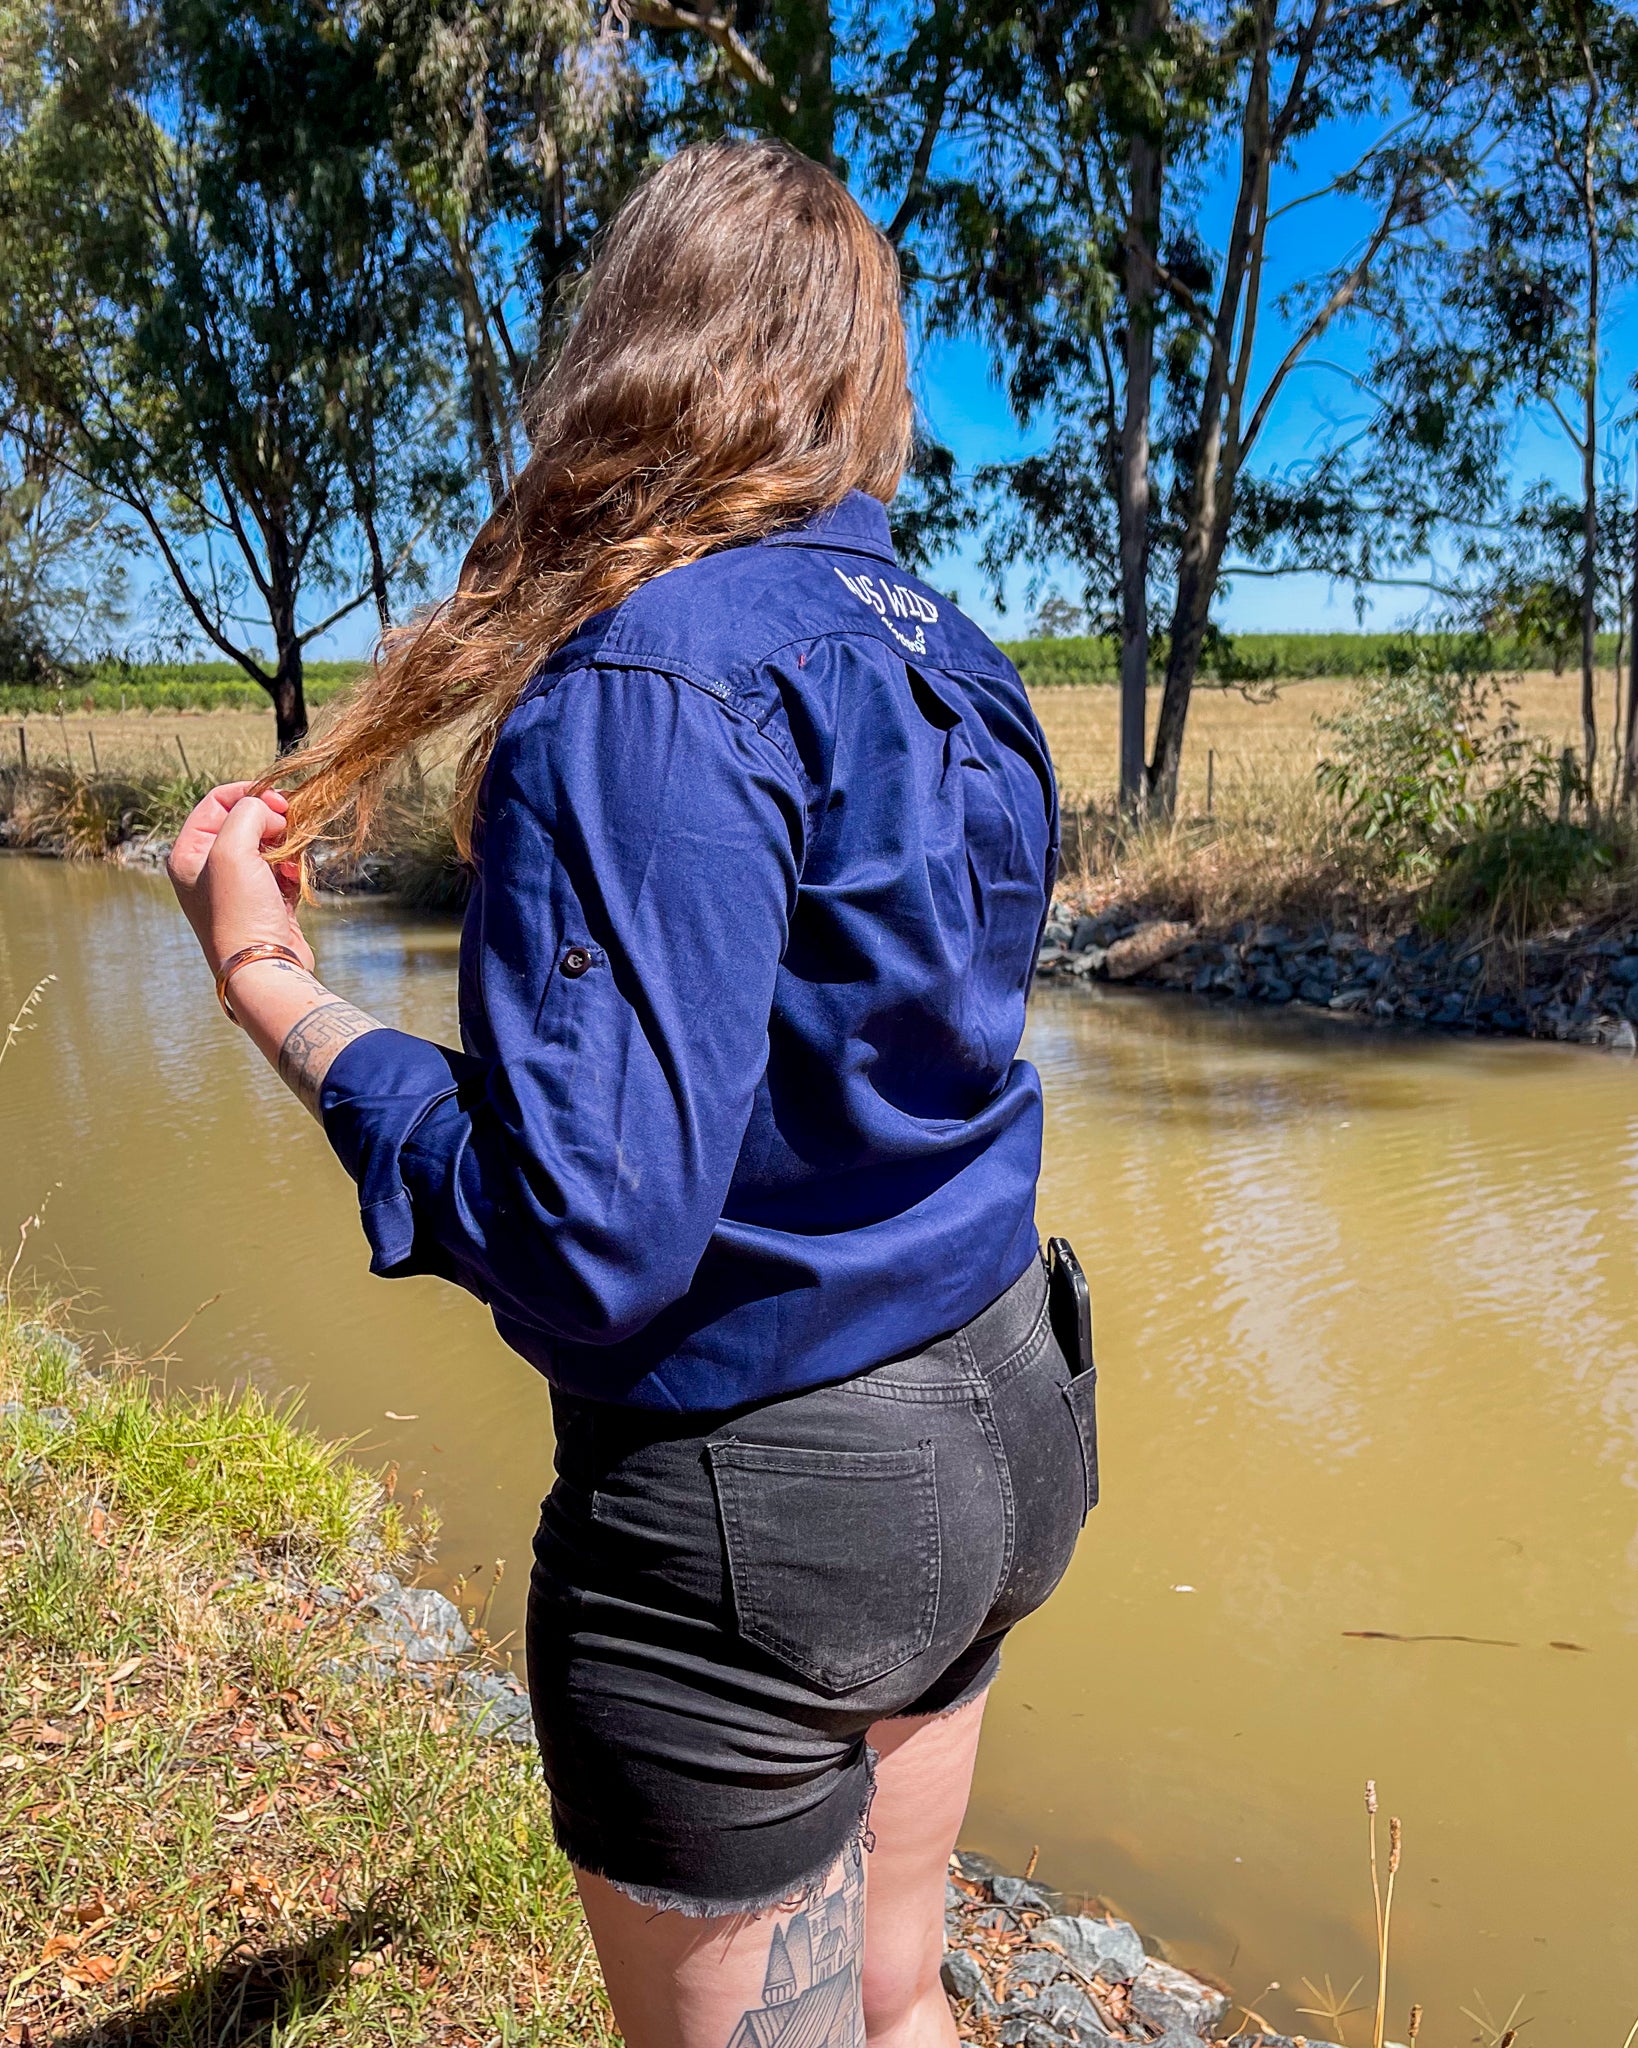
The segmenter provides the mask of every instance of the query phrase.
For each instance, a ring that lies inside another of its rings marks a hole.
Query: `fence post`
[[[178,752],[181,759],[185,774],[191,778],[191,770],[180,733],[176,733],[175,738]]]
[[[1212,816],[1214,793],[1214,767],[1215,757],[1214,750],[1208,749],[1206,805],[1206,814],[1208,818]]]
[[[100,764],[98,758],[94,732],[88,724],[87,734],[94,775],[100,775]]]
[[[17,728],[19,745],[21,766],[24,772],[28,772],[29,764],[26,726],[20,723]]]

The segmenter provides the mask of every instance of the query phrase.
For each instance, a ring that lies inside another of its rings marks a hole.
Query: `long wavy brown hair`
[[[458,847],[469,855],[480,781],[500,727],[541,665],[581,624],[652,578],[727,545],[757,538],[837,503],[853,488],[889,502],[908,458],[912,418],[897,260],[890,244],[831,173],[777,141],[718,141],[686,148],[650,175],[616,216],[592,265],[568,338],[530,408],[530,459],[471,544],[453,594],[424,617],[385,636],[374,663],[326,731],[279,765],[275,779],[290,790],[287,836],[271,857],[288,861],[323,840],[359,850],[400,761],[446,727],[466,727],[452,808]]]

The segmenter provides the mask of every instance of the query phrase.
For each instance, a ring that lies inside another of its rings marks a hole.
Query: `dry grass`
[[[179,1405],[155,1399],[144,1376],[85,1374],[60,1336],[0,1305],[0,2043],[37,2048],[185,2048],[278,2041],[285,2048],[375,2048],[384,2043],[588,2045],[616,2038],[566,1863],[553,1844],[539,1769],[531,1753],[479,1737],[449,1703],[396,1681],[350,1681],[334,1667],[351,1649],[350,1605],[404,1536],[377,1483],[284,1412],[250,1400]]]
[[[1335,716],[1350,700],[1354,684],[1325,679],[1283,684],[1273,696],[1246,695],[1235,689],[1199,689],[1191,705],[1180,793],[1180,814],[1205,814],[1208,756],[1214,756],[1213,811],[1237,784],[1264,790],[1284,780],[1308,784],[1323,746],[1320,723]],[[1063,687],[1034,691],[1032,701],[1052,749],[1066,809],[1112,806],[1118,786],[1118,691],[1104,687]],[[1511,690],[1523,727],[1562,746],[1579,740],[1579,678],[1542,672],[1523,676]],[[1600,701],[1608,712],[1614,693],[1613,671],[1600,678]],[[1148,706],[1151,739],[1159,708],[1159,691],[1150,691]]]
[[[1111,689],[1066,688],[1036,692],[1033,699],[1057,765],[1066,815],[1064,876],[1067,894],[1092,911],[1118,901],[1216,927],[1247,919],[1321,919],[1359,911],[1390,924],[1407,920],[1417,899],[1316,788],[1314,768],[1326,746],[1322,725],[1349,704],[1354,684],[1319,680],[1285,685],[1273,696],[1249,697],[1236,690],[1203,690],[1194,698],[1176,822],[1135,832],[1120,827],[1116,816],[1117,693]],[[1562,747],[1579,735],[1579,679],[1542,673],[1519,678],[1508,690],[1523,728]],[[1631,862],[1622,858],[1613,874],[1594,883],[1579,909],[1593,919],[1627,914],[1635,893]],[[1159,698],[1150,693],[1151,732]],[[1611,674],[1603,679],[1603,695],[1614,689]]]
[[[83,774],[115,774],[141,781],[183,774],[204,777],[207,784],[245,778],[264,771],[274,757],[272,712],[227,710],[195,712],[37,714],[0,723],[0,769],[20,767],[24,747],[19,741],[19,727],[26,733],[26,750],[30,767],[71,767]]]

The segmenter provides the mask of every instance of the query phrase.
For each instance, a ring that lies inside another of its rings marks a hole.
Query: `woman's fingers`
[[[235,808],[242,803],[254,786],[249,780],[214,786],[192,810],[177,835],[168,864],[173,881],[186,886],[196,881],[215,837]],[[268,790],[257,800],[277,812],[281,819],[288,806],[283,792]]]

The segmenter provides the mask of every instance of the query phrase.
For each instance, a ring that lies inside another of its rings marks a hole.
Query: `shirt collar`
[[[798,525],[769,536],[765,544],[830,548],[870,555],[897,564],[886,508],[875,498],[854,489],[837,505],[815,514]]]

